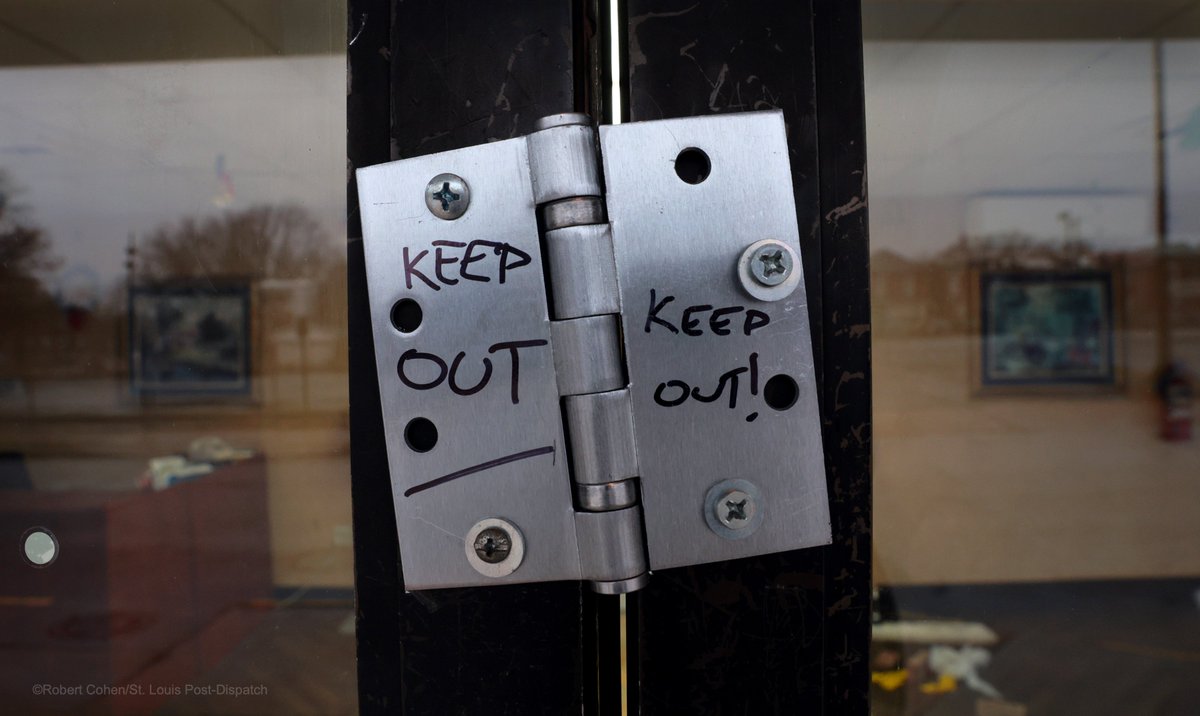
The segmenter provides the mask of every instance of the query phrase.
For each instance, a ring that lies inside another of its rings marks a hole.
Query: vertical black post
[[[656,572],[648,588],[633,598],[640,663],[638,703],[643,714],[704,713],[741,714],[823,713],[868,714],[868,651],[870,618],[870,443],[869,316],[863,100],[859,3],[855,0],[755,0],[744,3],[721,3],[708,0],[627,0],[629,115],[630,121],[776,108],[785,113],[818,374],[833,531],[832,546],[757,558]]]
[[[360,709],[363,714],[577,714],[595,692],[585,686],[597,669],[593,658],[584,659],[585,617],[580,583],[561,583],[407,593],[403,589],[367,305],[360,236],[352,198],[349,262],[352,477],[358,610]],[[428,154],[528,133],[539,116],[584,108],[577,65],[581,4],[567,0],[514,0],[469,4],[367,0],[350,0],[350,144],[352,166]]]
[[[815,50],[820,174],[821,215],[824,396],[823,418],[833,536],[833,544],[824,550],[824,611],[825,713],[866,715],[869,711],[869,649],[871,634],[871,567],[872,551],[871,476],[871,439],[872,435],[870,299],[866,127],[863,70],[861,10],[859,0],[814,0]]]
[[[347,253],[351,478],[355,561],[357,659],[359,704],[361,714],[382,714],[397,710],[402,702],[397,667],[401,660],[399,605],[401,594],[398,547],[394,534],[387,531],[395,519],[390,492],[364,266],[361,227],[353,169],[389,160],[390,96],[390,0],[348,0],[348,44],[347,149],[349,166],[347,199],[348,221]]]

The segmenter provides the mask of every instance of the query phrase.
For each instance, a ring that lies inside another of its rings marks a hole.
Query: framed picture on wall
[[[129,291],[129,345],[131,388],[137,396],[248,396],[251,387],[250,332],[250,290],[246,284],[228,285],[193,285],[138,287]]]
[[[980,384],[984,391],[998,389],[1108,391],[1119,388],[1123,371],[1117,335],[1119,282],[1112,270],[986,270],[980,272]]]

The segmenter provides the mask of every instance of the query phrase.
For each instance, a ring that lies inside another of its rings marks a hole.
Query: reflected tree
[[[345,249],[309,211],[297,205],[260,205],[210,216],[186,218],[157,228],[142,240],[138,258],[137,279],[157,284],[242,282],[254,285],[254,322],[262,331],[261,353],[255,363],[267,374],[336,366],[345,353],[329,347],[344,345],[345,319]],[[307,406],[307,382],[302,389]],[[326,350],[312,349],[319,344]]]
[[[176,223],[159,227],[146,238],[140,257],[142,274],[153,281],[228,278],[257,280],[271,279],[321,278],[329,271],[331,263],[336,263],[338,255],[328,233],[308,211],[296,205],[257,205],[246,209],[203,218],[186,218]]]
[[[19,201],[20,191],[10,174],[0,168],[0,394],[10,395],[18,384],[24,387],[30,406],[33,400],[32,378],[45,372],[47,336],[62,324],[57,306],[46,286],[46,280],[61,264],[53,250],[52,243],[43,230],[32,222],[29,209]]]
[[[41,290],[39,279],[57,268],[60,261],[53,255],[50,242],[42,230],[29,224],[27,208],[16,201],[18,190],[8,174],[0,168],[0,283],[7,291],[10,287],[26,290]]]
[[[2,343],[9,344],[8,350],[0,349],[0,359],[13,359],[13,352],[19,352],[15,342],[28,334],[57,310],[53,300],[46,289],[43,279],[58,268],[60,261],[53,253],[51,242],[42,230],[31,223],[28,209],[18,201],[19,190],[8,173],[0,168],[0,307],[0,337],[7,339]]]

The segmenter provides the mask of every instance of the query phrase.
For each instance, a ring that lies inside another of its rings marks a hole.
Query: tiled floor
[[[992,662],[978,671],[980,677],[995,687],[1007,701],[1023,704],[1032,716],[1194,716],[1200,713],[1200,578],[1156,581],[1090,582],[896,589],[893,593],[902,616],[916,618],[950,618],[984,622],[999,634],[1000,643],[991,649]],[[876,715],[974,716],[978,694],[960,684],[955,692],[937,696],[918,693],[884,693],[875,687]],[[920,649],[906,648],[906,655],[911,658]]]
[[[259,716],[263,714],[327,716],[350,716],[357,713],[357,698],[352,604],[301,602],[272,610],[257,628],[211,671],[195,681],[195,686],[216,691],[222,685],[262,686],[266,693],[231,696],[227,694],[181,695],[172,699],[157,712],[162,716],[195,716],[219,714],[223,716]]]
[[[990,650],[992,661],[978,673],[1010,702],[1024,705],[1032,716],[1194,716],[1200,712],[1200,579],[1183,580],[1067,583],[911,588],[892,591],[903,617],[963,619],[985,623],[998,633],[1001,642]],[[339,715],[356,713],[354,645],[350,603],[302,601],[275,609],[217,667],[197,681],[197,685],[262,684],[269,693],[258,696],[178,696],[158,711],[162,716],[281,714]],[[906,693],[876,694],[876,716],[975,716],[979,694],[959,682],[956,691],[939,695],[922,694],[915,688]],[[921,649],[905,649],[910,658]]]

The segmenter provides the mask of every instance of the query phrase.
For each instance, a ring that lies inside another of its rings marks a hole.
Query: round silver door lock
[[[739,280],[744,290],[752,297],[764,301],[776,301],[788,297],[799,284],[802,273],[798,254],[789,244],[775,239],[765,239],[752,244],[744,250],[738,260],[737,269]]]
[[[32,527],[24,532],[21,539],[21,552],[26,562],[31,566],[40,568],[50,566],[57,558],[59,554],[59,544],[57,538],[49,529],[42,527]]]
[[[524,557],[525,547],[523,536],[520,530],[513,523],[497,518],[489,518],[477,522],[468,532],[464,545],[467,559],[473,568],[482,575],[495,578],[507,576],[519,568]]]
[[[425,192],[425,199],[428,209],[437,217],[446,220],[453,220],[463,216],[470,204],[470,188],[463,179],[455,174],[445,173],[436,176],[428,182]]]
[[[707,524],[714,533],[724,538],[734,540],[743,539],[754,533],[762,523],[765,507],[760,493],[756,486],[745,480],[726,480],[713,485],[705,495],[704,516]]]

